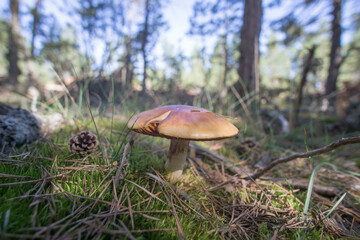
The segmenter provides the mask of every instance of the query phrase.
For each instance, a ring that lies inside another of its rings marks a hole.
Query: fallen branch
[[[261,177],[260,180],[275,182],[279,183],[280,184],[285,187],[288,187],[289,185],[294,189],[307,190],[309,185],[308,181],[299,180],[295,179],[287,179],[279,178],[265,177]],[[344,191],[336,187],[329,187],[316,184],[314,184],[313,187],[313,191],[320,195],[328,197],[340,196]]]
[[[306,158],[322,154],[323,153],[329,152],[335,149],[345,145],[360,143],[360,136],[354,136],[356,137],[351,137],[339,139],[326,146],[308,152],[295,154],[282,158],[276,160],[262,170],[259,171],[250,176],[244,178],[248,180],[252,179],[256,179],[260,177],[270,170],[274,167],[282,163],[285,163],[295,159],[302,158]]]

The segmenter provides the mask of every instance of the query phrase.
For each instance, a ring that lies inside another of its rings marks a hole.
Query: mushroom
[[[166,170],[169,172],[169,181],[173,183],[177,181],[181,177],[185,164],[190,140],[201,141],[206,141],[215,140],[233,137],[238,133],[238,129],[231,123],[226,120],[224,116],[217,114],[205,109],[191,106],[181,105],[169,105],[142,112],[133,116],[128,123],[128,127],[136,132],[153,136],[162,137],[170,139],[171,141],[165,165]]]

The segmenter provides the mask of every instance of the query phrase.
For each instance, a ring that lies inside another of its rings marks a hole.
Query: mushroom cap
[[[172,139],[179,139],[204,141],[228,138],[234,136],[238,133],[238,129],[231,123],[226,120],[224,116],[217,114],[205,109],[197,107],[182,105],[169,105],[142,112],[133,116],[128,123],[128,127],[136,132],[153,136],[157,136]]]

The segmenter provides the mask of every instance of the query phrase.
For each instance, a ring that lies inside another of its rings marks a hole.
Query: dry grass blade
[[[33,227],[35,226],[36,221],[35,221],[37,216],[38,210],[39,205],[40,201],[38,197],[43,190],[45,185],[47,181],[46,178],[47,174],[45,172],[43,167],[41,165],[42,173],[42,179],[44,179],[41,184],[39,188],[36,192],[32,202],[29,206],[29,207],[33,207],[34,205],[34,211],[30,221]]]
[[[137,184],[136,183],[126,179],[123,179],[126,181],[134,185],[142,190],[153,198],[154,198],[163,203],[166,204],[166,202],[165,202],[159,198],[154,194],[149,191],[141,186]]]
[[[64,194],[60,192],[56,193],[51,193],[43,194],[33,195],[29,195],[29,194],[17,197],[7,199],[6,201],[17,200],[27,198],[32,198],[36,197],[38,198],[49,199],[53,196],[61,194]]]
[[[0,239],[38,239],[37,237],[33,235],[21,234],[17,234],[5,233],[1,231],[0,232]]]
[[[86,210],[92,205],[90,204],[84,207],[83,206],[84,203],[82,203],[74,212],[63,218],[47,226],[40,229],[34,236],[37,238],[39,238],[41,235],[42,234],[47,231],[56,228],[60,223],[64,222],[64,221],[74,217],[75,216],[80,214]]]
[[[90,211],[92,211],[95,206],[105,192],[108,188],[112,182],[112,180],[109,180],[105,185],[104,189],[102,191],[99,195],[96,200],[93,204],[93,206]]]
[[[23,178],[30,179],[34,179],[34,177],[27,176],[23,176],[8,174],[4,174],[0,173],[0,178]]]
[[[126,191],[126,195],[128,204],[129,213],[131,222],[132,230],[136,229],[135,228],[134,220],[133,215],[131,202],[130,197],[130,195],[128,191],[128,190],[127,186],[125,190]]]
[[[174,229],[168,228],[164,228],[162,229],[152,229],[136,230],[130,232],[135,233],[144,233],[155,232],[170,231],[174,231]]]
[[[103,183],[111,174],[114,170],[115,169],[111,169],[108,174],[104,177],[100,183],[99,183],[97,188],[93,188],[89,195],[90,198],[93,194],[95,194],[97,190],[101,187]],[[110,183],[112,180],[111,178]]]
[[[200,204],[196,202],[196,201],[187,194],[184,192],[178,189],[174,185],[169,183],[170,182],[165,181],[161,178],[150,173],[145,173],[149,176],[155,180],[159,182],[165,186],[169,187],[170,188],[174,191],[173,193],[175,194],[175,192],[181,195],[183,198],[190,202],[194,204],[197,209],[200,209]],[[155,172],[158,174],[158,173],[156,170]]]
[[[122,227],[126,232],[125,235],[131,239],[132,240],[136,240],[136,239],[131,233],[131,232],[121,220],[118,220],[118,221]]]
[[[31,184],[41,182],[47,180],[45,181],[51,180],[55,178],[64,176],[66,174],[58,174],[58,175],[46,177],[41,179],[26,181],[20,182],[16,182],[10,183],[0,184],[0,187],[13,186],[27,184]]]
[[[75,198],[83,199],[92,201],[99,202],[112,206],[117,206],[112,202],[110,202],[105,200],[101,200],[97,198],[94,198],[82,196],[74,194],[72,194],[64,190],[60,193],[62,193],[68,196]]]
[[[180,223],[178,216],[176,212],[176,210],[173,203],[172,196],[171,194],[170,196],[170,202],[171,200],[170,204],[175,218],[178,231],[178,236],[180,240],[184,239],[185,240],[186,238]]]
[[[172,195],[168,194],[169,193],[165,190],[167,189],[163,189],[163,191],[164,195],[168,202],[168,203],[172,210],[172,213],[175,219],[178,233],[178,238],[181,240],[185,240],[186,238],[180,223],[180,221],[177,214],[174,203],[173,202]],[[162,188],[161,185],[160,188]]]
[[[126,173],[126,169],[122,174],[123,169],[128,162],[132,145],[133,145],[134,141],[129,141],[125,146],[123,154],[121,161],[121,162],[118,163],[117,171],[116,172],[114,182],[115,180],[115,187],[117,187],[119,183],[119,180],[124,178],[124,177]]]

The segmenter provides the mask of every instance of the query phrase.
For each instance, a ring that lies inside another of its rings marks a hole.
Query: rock
[[[24,145],[29,144],[37,140],[40,136],[41,129],[39,121],[28,111],[20,108],[13,108],[5,104],[0,103],[0,152],[5,153],[9,153],[12,147],[19,147]]]
[[[0,102],[0,153],[9,154],[13,147],[20,147],[24,145],[33,143],[41,137],[53,132],[59,129],[63,124],[65,120],[61,114],[57,113],[46,115],[38,113],[32,113],[24,109],[18,108],[14,108],[5,104]]]

